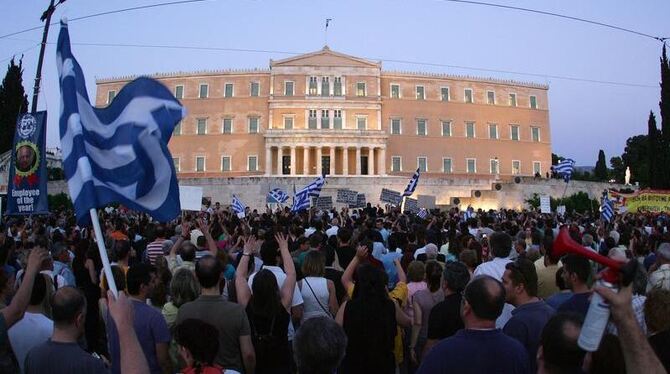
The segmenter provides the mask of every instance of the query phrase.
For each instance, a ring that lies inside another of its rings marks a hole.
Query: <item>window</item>
[[[452,135],[451,126],[451,122],[449,121],[443,121],[441,122],[442,132],[442,136],[445,137],[451,137]]]
[[[476,173],[476,159],[472,158],[467,158],[466,161],[466,172],[469,173]]]
[[[285,81],[284,84],[284,96],[293,96],[294,94],[294,82],[292,81]]]
[[[294,119],[292,116],[288,116],[284,117],[284,129],[289,130],[293,129],[293,125]]]
[[[427,172],[427,158],[425,157],[417,157],[417,167],[419,168],[420,172]]]
[[[529,98],[529,104],[531,109],[537,109],[537,100],[536,96],[532,96],[532,94]]]
[[[442,87],[441,90],[441,101],[449,101],[450,99],[449,87]]]
[[[221,171],[223,172],[227,172],[231,171],[231,157],[229,156],[222,156],[221,163]]]
[[[249,171],[256,171],[258,170],[257,161],[257,156],[248,156],[247,169]]]
[[[401,170],[401,157],[399,156],[392,156],[391,171],[394,172],[400,172]]]
[[[356,96],[361,97],[367,96],[366,95],[366,83],[364,82],[358,82],[357,85],[357,91]]]
[[[250,87],[250,96],[254,97],[258,97],[259,95],[260,87],[260,83],[258,82],[251,82]]]
[[[321,88],[321,96],[329,96],[330,94],[330,90],[329,77],[322,77]]]
[[[181,121],[175,125],[175,126],[173,130],[173,135],[181,135],[182,130],[181,125]]]
[[[533,161],[533,174],[542,174],[541,166],[541,162],[539,161]]]
[[[199,135],[205,135],[207,132],[207,120],[202,118],[200,118],[196,120],[197,124],[196,129],[196,134]]]
[[[343,95],[342,86],[342,81],[341,77],[335,77],[334,80],[334,96],[341,96]]]
[[[473,122],[466,122],[466,137],[469,138],[474,138],[475,136],[475,123]]]
[[[251,133],[258,133],[259,129],[259,117],[249,117],[249,121],[248,132]]]
[[[366,130],[367,128],[367,117],[363,116],[359,116],[358,118],[357,116],[357,129],[360,130]]]
[[[232,83],[226,83],[224,86],[224,97],[229,98],[234,96],[234,84]]]
[[[309,110],[308,124],[308,128],[311,129],[316,129],[317,127],[317,111],[315,110]]]
[[[452,173],[452,159],[450,158],[443,158],[443,172],[446,173]]]
[[[512,163],[512,174],[517,175],[521,173],[521,164],[519,160],[513,160]]]
[[[232,132],[232,125],[233,119],[231,118],[225,118],[223,119],[222,132],[224,134],[231,134]]]
[[[424,86],[416,86],[416,99],[419,100],[425,100],[425,90]]]
[[[318,78],[313,76],[309,78],[309,95],[312,96],[317,95],[318,89],[317,87],[318,83]]]
[[[540,128],[538,127],[531,127],[532,139],[533,142],[540,142]]]
[[[400,135],[401,133],[401,120],[397,118],[393,119],[391,119],[391,134],[394,135]]]
[[[510,93],[509,96],[509,105],[513,107],[515,107],[517,106],[516,95],[515,93]]]
[[[208,84],[200,84],[199,89],[199,98],[203,99],[208,97]]]
[[[520,139],[519,125],[510,125],[510,139],[514,141],[519,141]]]
[[[197,156],[196,159],[196,171],[199,172],[204,172],[205,170],[205,157],[203,156]]]
[[[489,138],[492,139],[498,139],[498,128],[497,124],[489,124]]]
[[[176,172],[180,172],[180,158],[173,158],[173,164]]]
[[[493,174],[499,174],[499,161],[496,157],[496,159],[491,159],[490,162],[490,173]]]
[[[110,104],[113,100],[115,98],[116,92],[117,91],[111,90],[109,92],[108,90],[107,104]]]
[[[400,97],[400,86],[397,84],[392,84],[391,87],[391,98],[395,99],[399,99]]]
[[[330,123],[329,110],[322,110],[321,115],[321,128],[324,129],[329,129],[330,127]]]
[[[426,120],[424,119],[417,119],[417,135],[422,136],[426,136],[427,134],[427,127]]]
[[[175,87],[175,97],[178,99],[183,99],[184,87],[183,85],[178,85],[176,86]]]
[[[496,104],[495,103],[495,92],[493,91],[487,91],[487,104],[492,105]]]
[[[342,111],[340,110],[335,110],[333,111],[334,115],[334,129],[342,129]]]
[[[473,90],[468,88],[464,90],[464,102],[467,103],[473,103]]]

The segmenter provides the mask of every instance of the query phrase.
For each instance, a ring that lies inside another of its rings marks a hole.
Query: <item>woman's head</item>
[[[179,307],[185,303],[195,300],[200,295],[200,286],[193,272],[185,268],[176,271],[170,283],[170,291],[172,298],[172,302],[175,307]]]
[[[309,276],[316,277],[323,277],[325,272],[325,255],[319,250],[310,250],[306,254],[301,270],[305,277]]]
[[[275,275],[270,271],[266,269],[262,269],[254,276],[252,286],[252,297],[250,303],[253,311],[258,314],[268,316],[274,315],[281,304],[281,300],[280,293]]]
[[[442,266],[436,261],[428,261],[425,268],[425,277],[428,287],[431,292],[437,292],[440,288],[441,281],[442,275]]]
[[[197,368],[198,369],[203,366],[213,366],[219,347],[218,332],[214,326],[197,319],[187,319],[176,326],[175,335],[175,339],[179,347],[179,352],[182,357],[188,366]]]
[[[353,299],[376,299],[387,298],[387,293],[386,287],[387,283],[385,273],[381,269],[367,263],[358,267],[356,274],[356,281],[353,295]]]
[[[424,263],[420,261],[412,261],[408,267],[407,273],[409,282],[419,282],[424,281],[426,273],[426,267]]]

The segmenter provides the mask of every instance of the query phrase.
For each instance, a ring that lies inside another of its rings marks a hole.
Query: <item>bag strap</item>
[[[327,313],[327,315],[333,318],[332,314],[329,310],[324,307],[315,293],[311,286],[307,280],[306,276],[303,280],[307,285],[312,293],[317,302],[323,311]]]

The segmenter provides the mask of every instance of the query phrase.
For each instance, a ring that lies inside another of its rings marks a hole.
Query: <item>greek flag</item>
[[[318,197],[325,182],[325,176],[319,176],[315,180],[299,191],[294,195],[293,204],[291,211],[296,212],[306,209],[310,208],[310,197]]]
[[[238,216],[239,217],[244,217],[246,207],[245,206],[237,196],[233,195],[232,202],[231,206],[233,210]]]
[[[606,197],[604,197],[602,202],[601,211],[601,217],[604,221],[611,222],[614,217],[615,214],[613,205],[612,200],[611,200]]]
[[[562,176],[566,183],[570,181],[574,168],[575,161],[572,159],[564,159],[557,164],[553,166],[553,170],[560,176]]]
[[[470,206],[468,206],[464,213],[464,219],[467,220],[475,217],[474,209]]]
[[[417,168],[417,169],[410,180],[405,190],[402,195],[403,196],[410,196],[413,194],[417,187],[420,175],[420,168]]]
[[[289,195],[283,191],[279,188],[274,188],[268,192],[268,195],[267,202],[272,203],[277,203],[281,204],[286,202],[289,198]]]
[[[428,211],[424,208],[423,208],[418,211],[420,212],[417,212],[417,216],[422,219],[426,219],[426,218],[428,215]]]
[[[175,126],[185,115],[185,110],[166,87],[154,80],[146,78],[139,78],[126,85],[107,108],[98,109],[92,106],[87,94],[83,71],[71,52],[68,25],[62,21],[57,46],[57,62],[61,93],[60,132],[63,166],[71,197],[74,203],[78,224],[90,223],[89,210],[114,202],[119,202],[135,210],[146,212],[159,221],[169,221],[180,213],[178,185],[172,158],[167,146]]]

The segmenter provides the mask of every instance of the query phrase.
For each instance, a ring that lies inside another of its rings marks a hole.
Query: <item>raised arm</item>
[[[217,253],[217,250],[216,243],[213,238],[210,231],[210,226],[201,219],[196,220],[196,221],[200,230],[201,231],[202,231],[206,239],[208,247],[208,249],[211,253],[213,255],[216,257]]]
[[[418,359],[416,354],[416,350],[415,348],[418,341],[419,334],[421,329],[422,321],[422,311],[418,303],[414,301],[413,306],[414,317],[411,332],[411,339],[409,347],[410,349],[411,361],[418,365]]]
[[[357,249],[356,254],[347,267],[342,275],[341,280],[342,284],[347,292],[348,294],[353,286],[354,286],[353,277],[357,267],[362,259],[367,256],[368,248],[363,245],[359,245]]]
[[[236,288],[238,304],[246,307],[251,297],[251,290],[247,280],[249,260],[253,252],[252,248],[254,248],[256,241],[254,237],[249,237],[245,243],[243,253],[235,275],[235,288]]]
[[[34,248],[30,252],[26,269],[21,284],[10,305],[0,311],[4,317],[6,329],[8,329],[22,318],[28,306],[32,291],[35,278],[43,261],[47,259],[47,252],[41,248]]]
[[[280,233],[275,234],[275,238],[279,244],[279,248],[286,276],[285,280],[280,291],[281,299],[282,303],[287,310],[287,311],[291,309],[296,280],[296,272],[294,263],[289,251],[288,244],[288,237]]]
[[[407,282],[407,278],[405,272],[402,267],[400,260],[401,259],[395,258],[394,263],[396,270],[398,278],[398,282],[408,283]]]

